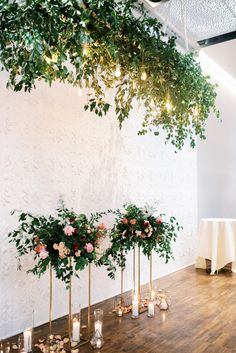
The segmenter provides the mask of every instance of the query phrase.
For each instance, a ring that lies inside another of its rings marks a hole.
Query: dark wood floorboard
[[[236,276],[231,273],[221,273],[216,276],[210,276],[203,270],[197,270],[192,266],[174,273],[158,280],[155,285],[162,289],[169,289],[172,294],[172,304],[169,310],[164,312],[156,308],[156,314],[154,318],[148,318],[146,313],[142,314],[138,320],[132,320],[129,314],[121,318],[116,317],[111,312],[114,303],[114,299],[107,300],[92,307],[92,309],[99,307],[104,308],[104,337],[105,343],[100,353],[121,353],[125,352],[134,353],[236,353]],[[59,334],[65,332],[67,325],[66,318],[58,319],[54,324],[54,330]],[[35,330],[35,337],[36,339],[46,334],[47,330],[47,326],[43,326]],[[86,353],[94,351],[88,344],[80,348],[80,353]],[[16,341],[16,338],[12,338],[11,341]]]

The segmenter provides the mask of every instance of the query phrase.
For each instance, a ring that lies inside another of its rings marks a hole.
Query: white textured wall
[[[0,180],[0,252],[0,336],[8,336],[25,329],[28,308],[34,305],[36,325],[48,321],[48,274],[39,280],[31,275],[16,270],[15,250],[7,243],[7,233],[16,226],[15,219],[9,215],[13,208],[39,213],[50,213],[56,208],[60,193],[64,196],[67,206],[79,211],[87,212],[119,207],[128,200],[142,205],[146,202],[160,201],[160,210],[177,216],[184,229],[175,246],[175,260],[165,266],[160,260],[154,264],[154,277],[160,276],[194,262],[197,207],[196,152],[187,148],[176,155],[171,145],[165,145],[161,139],[151,135],[143,137],[137,136],[139,117],[136,109],[120,131],[112,112],[105,118],[99,118],[83,111],[85,98],[79,98],[75,89],[62,84],[56,84],[51,88],[41,83],[31,94],[11,92],[5,88],[6,75],[2,75],[0,85],[0,165],[1,169]],[[105,269],[93,269],[93,302],[97,302],[118,293],[120,281],[113,282],[107,277]],[[62,283],[54,281],[54,319],[67,313],[66,292]],[[86,306],[87,271],[81,274],[81,280],[75,280],[76,299],[80,290],[80,302]],[[132,288],[130,263],[125,276],[125,289]],[[142,266],[142,282],[148,282],[148,266]],[[25,260],[22,268],[26,268],[30,260]]]
[[[236,131],[236,81],[234,83],[232,78],[228,77],[223,73],[216,71],[217,67],[213,68],[205,65],[205,68],[212,78],[212,80],[218,84],[218,89],[217,106],[220,111],[222,122],[215,119],[213,115],[208,121],[206,128],[207,140],[198,144],[198,187],[199,199],[198,210],[199,218],[210,217],[236,218],[236,165],[236,139],[235,135]]]

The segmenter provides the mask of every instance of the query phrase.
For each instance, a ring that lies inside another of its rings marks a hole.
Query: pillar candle
[[[122,309],[120,307],[118,310],[117,316],[118,314],[118,317],[122,317],[123,313]]]
[[[132,304],[132,315],[134,318],[139,316],[139,304],[138,299],[134,296]]]
[[[24,351],[27,352],[31,352],[32,350],[32,333],[31,329],[27,329],[26,331],[25,329],[23,336],[24,334]]]
[[[102,322],[98,320],[98,321],[95,322],[95,327],[94,325],[95,332],[95,334],[97,330],[99,334],[102,335]]]
[[[154,303],[150,301],[148,304],[148,315],[149,317],[153,317],[154,316],[155,308]]]
[[[72,334],[72,341],[76,342],[80,342],[80,321],[76,320],[77,321],[73,321]]]

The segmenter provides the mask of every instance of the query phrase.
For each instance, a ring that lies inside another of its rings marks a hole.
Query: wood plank
[[[236,276],[230,272],[220,273],[216,276],[211,276],[203,270],[196,270],[191,266],[167,276],[155,282],[154,285],[162,289],[170,290],[172,294],[172,304],[169,310],[164,312],[156,308],[156,314],[154,318],[148,318],[145,312],[139,319],[133,320],[129,315],[119,318],[111,313],[114,303],[114,297],[96,305],[92,309],[100,307],[104,309],[104,337],[105,343],[100,352],[107,353],[121,353],[125,352],[148,353],[236,353]],[[56,334],[64,334],[67,327],[66,317],[55,321],[53,325]],[[35,338],[37,339],[47,334],[48,327],[45,325],[35,330]],[[80,348],[80,353],[88,353],[94,350],[87,345]],[[16,342],[16,336],[9,341]],[[86,314],[86,310],[82,311],[83,318]],[[126,298],[130,298],[130,293],[126,293]],[[148,286],[142,288],[147,292]]]

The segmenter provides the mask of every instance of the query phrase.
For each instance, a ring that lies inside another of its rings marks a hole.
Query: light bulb
[[[48,65],[49,64],[52,62],[52,59],[47,56],[44,56],[44,58]]]
[[[82,53],[83,53],[84,56],[88,56],[89,52],[89,45],[88,44],[84,44]]]
[[[154,108],[155,107],[155,103],[153,99],[151,99],[150,104],[150,108]]]
[[[172,109],[172,106],[169,100],[168,100],[165,105],[165,106],[168,112],[169,111]]]
[[[109,94],[108,90],[106,90],[104,96],[106,98],[110,97],[109,96]]]
[[[53,53],[52,56],[52,60],[53,62],[57,62],[58,56],[56,53]]]
[[[117,78],[121,76],[120,64],[119,66],[118,64],[115,72],[114,74],[116,78],[117,76]]]
[[[45,55],[44,58],[47,63],[47,64],[51,64],[53,62],[57,62],[58,56],[56,53],[53,53],[51,57],[51,58]]]
[[[144,72],[142,72],[141,76],[141,80],[145,81],[147,78],[147,74],[144,70]]]
[[[138,113],[141,113],[142,111],[141,103],[140,105],[139,103],[138,109]]]
[[[136,89],[137,88],[137,84],[136,81],[133,81],[132,87],[134,88],[132,89]]]
[[[193,111],[193,116],[195,116],[195,117],[199,115],[199,112],[197,107],[195,107]]]
[[[80,96],[81,98],[82,94],[82,89],[80,88],[79,87],[77,92],[78,96]]]

